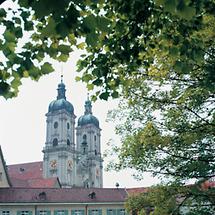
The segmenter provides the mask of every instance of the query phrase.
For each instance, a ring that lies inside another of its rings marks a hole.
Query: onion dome
[[[74,108],[72,104],[66,100],[65,91],[66,93],[65,85],[62,81],[62,79],[60,84],[58,84],[57,92],[58,90],[57,100],[52,101],[49,105],[48,111],[49,113],[52,112],[61,110],[65,110],[71,114],[74,114]]]
[[[99,128],[99,123],[98,119],[94,116],[92,114],[92,105],[90,100],[89,102],[89,98],[86,102],[85,100],[85,110],[84,115],[79,118],[78,121],[78,126],[82,126],[90,124],[92,124],[98,128]]]

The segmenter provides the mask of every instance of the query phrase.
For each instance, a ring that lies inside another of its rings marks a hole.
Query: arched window
[[[54,127],[55,129],[58,128],[58,122],[54,122]]]
[[[67,129],[70,129],[70,125],[71,124],[67,123]]]
[[[53,140],[53,146],[57,146],[58,144],[58,140],[59,139],[55,138]]]
[[[86,141],[87,139],[87,135],[85,133],[83,136],[83,140]]]
[[[67,139],[67,145],[70,146],[71,144],[69,139]]]

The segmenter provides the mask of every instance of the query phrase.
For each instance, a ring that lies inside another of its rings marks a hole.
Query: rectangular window
[[[102,215],[102,209],[91,209],[88,211],[88,215]]]
[[[18,215],[30,215],[30,211],[20,211],[20,214]]]
[[[125,215],[125,209],[120,209],[119,211],[119,215]]]
[[[74,213],[74,215],[83,215],[83,210],[75,210]]]
[[[38,215],[48,215],[48,211],[44,210],[40,210],[38,213]]]
[[[10,211],[8,210],[2,210],[4,211],[0,211],[0,214],[3,215],[10,215]]]
[[[85,210],[81,209],[76,209],[71,211],[71,215],[85,215]]]
[[[65,215],[65,211],[63,210],[58,210],[56,214],[57,215]]]
[[[107,209],[107,215],[115,215],[114,211],[115,213],[115,210],[111,209]]]
[[[99,215],[99,211],[96,209],[94,210],[92,210],[92,215]]]

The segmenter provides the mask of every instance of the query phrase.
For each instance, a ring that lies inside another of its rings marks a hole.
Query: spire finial
[[[63,64],[61,64],[61,83],[63,83]]]
[[[92,107],[91,102],[89,98],[89,93],[87,93],[87,100],[85,102],[85,114],[92,114]]]
[[[65,90],[66,92],[65,86],[63,82],[63,65],[61,65],[61,82],[62,83],[58,84],[57,92],[58,91],[57,99],[66,99],[65,94]]]

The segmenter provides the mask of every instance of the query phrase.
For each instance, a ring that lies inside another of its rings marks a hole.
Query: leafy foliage
[[[70,1],[62,0],[64,1],[42,0],[37,1],[23,0],[17,0],[18,5],[12,6],[8,10],[4,4],[0,11],[0,26],[3,32],[3,36],[0,40],[0,53],[3,59],[0,65],[0,94],[6,98],[10,98],[17,95],[19,86],[21,85],[21,79],[29,77],[37,81],[42,75],[47,74],[53,71],[53,68],[48,59],[52,59],[65,62],[68,58],[73,49],[72,46],[82,49],[86,46],[90,48],[98,45],[100,38],[105,36],[109,30],[109,20],[102,15],[100,11],[104,4],[103,1]],[[80,38],[85,38],[85,42],[79,43],[78,42]]]

